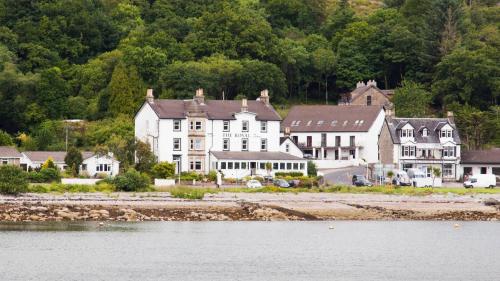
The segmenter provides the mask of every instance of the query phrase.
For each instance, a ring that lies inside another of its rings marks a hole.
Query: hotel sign
[[[250,134],[248,133],[223,133],[223,137],[226,138],[250,138]],[[261,137],[256,134],[254,134],[253,137]]]

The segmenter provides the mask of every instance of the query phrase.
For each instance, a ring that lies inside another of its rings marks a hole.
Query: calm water
[[[175,222],[153,223],[122,223],[100,228],[94,223],[0,224],[0,280],[199,280],[500,280],[500,223],[486,222],[464,222],[460,228],[453,228],[453,222],[357,222]]]

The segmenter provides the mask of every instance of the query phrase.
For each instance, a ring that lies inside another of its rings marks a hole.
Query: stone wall
[[[393,164],[394,162],[393,155],[394,157],[394,145],[386,122],[384,122],[379,139],[379,144],[380,162],[383,164]]]
[[[358,97],[355,100],[351,101],[351,105],[367,105],[367,96],[371,96],[372,98],[372,105],[377,105],[381,106],[385,105],[389,103],[389,99],[382,93],[374,88],[370,88]]]

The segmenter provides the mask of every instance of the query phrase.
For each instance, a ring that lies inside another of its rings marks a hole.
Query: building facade
[[[211,170],[221,170],[226,176],[230,174],[236,176],[259,174],[260,157],[263,155],[256,152],[273,152],[273,160],[290,160],[290,154],[280,151],[280,125],[281,119],[269,102],[268,90],[262,91],[258,100],[252,101],[244,99],[240,101],[230,100],[206,100],[202,89],[198,89],[193,99],[187,100],[170,100],[154,99],[152,90],[148,90],[145,102],[135,117],[135,138],[150,144],[153,152],[159,161],[173,162],[177,164],[177,172],[183,172],[192,171],[202,173],[207,173]],[[229,162],[238,162],[238,167],[234,164],[228,165]],[[305,161],[296,156],[296,161]],[[290,171],[296,171],[293,164]],[[305,167],[302,171],[307,172]]]
[[[20,166],[21,162],[22,154],[18,152],[16,148],[8,146],[0,146],[0,165],[11,165]]]
[[[377,142],[384,120],[385,114],[382,107],[374,106],[355,106],[303,105],[292,107],[288,115],[282,123],[282,134],[288,137],[301,148],[306,158],[313,159],[318,168],[337,168],[367,164],[377,163],[379,159]]]
[[[466,151],[462,152],[461,157],[461,167],[460,171],[462,176],[467,176],[481,174],[495,174],[497,178],[497,182],[500,182],[500,148],[491,148],[493,149],[481,150],[476,150]]]
[[[417,168],[421,170],[430,177],[432,176],[432,167],[439,167],[444,181],[458,180],[461,174],[459,170],[461,141],[453,119],[453,115],[450,111],[447,118],[396,118],[393,116],[387,116],[385,120],[379,140],[381,163],[387,165],[394,165],[395,169],[407,170],[411,168]]]
[[[358,82],[356,85],[356,89],[349,93],[342,95],[341,99],[338,104],[345,105],[355,105],[378,106],[383,106],[385,107],[391,105],[391,99],[393,95],[394,91],[392,90],[382,90],[377,87],[377,82],[374,80],[369,80],[366,84],[363,82]]]

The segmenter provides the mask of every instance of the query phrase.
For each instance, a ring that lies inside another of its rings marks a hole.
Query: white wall
[[[303,158],[303,153],[292,140],[288,138],[280,145],[280,151],[300,158]],[[287,149],[287,145],[288,147],[288,152]]]
[[[249,162],[257,162],[255,173],[254,175],[261,176],[271,175],[274,176],[276,172],[301,172],[307,177],[307,161],[303,160],[295,160],[291,161],[279,160],[259,161],[257,160],[253,161],[243,160],[218,160],[212,157],[212,167],[215,165],[214,162],[219,162],[218,166],[226,178],[233,178],[240,179],[251,175],[251,171],[249,167]],[[220,162],[232,162],[234,166],[234,162],[247,162],[246,169],[235,169],[233,165],[233,169],[222,169]],[[265,169],[260,169],[260,163],[269,163],[278,163],[278,169],[272,169],[270,173]],[[285,163],[285,168],[281,170],[281,163]],[[291,169],[287,169],[287,163],[291,163]],[[294,169],[293,163],[297,164],[297,169]],[[300,164],[302,163],[302,170]]]
[[[135,122],[134,126],[135,130],[135,137],[144,142],[148,142],[152,147],[154,152],[156,152],[156,148],[154,144],[155,143],[154,138],[158,136],[158,126],[159,118],[149,104],[149,103],[145,102],[139,111],[136,115],[134,122]]]
[[[99,156],[95,155],[91,157],[84,160],[82,164],[87,166],[85,172],[89,174],[88,175],[92,177],[96,175],[97,174],[105,174],[111,176],[115,176],[119,174],[119,162],[111,157],[109,156],[103,156],[97,157]],[[97,171],[97,166],[101,164],[108,165],[110,166],[110,171]],[[84,172],[83,167],[80,167],[81,174],[82,173]]]

